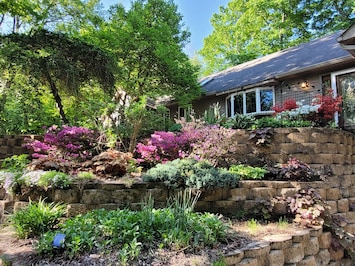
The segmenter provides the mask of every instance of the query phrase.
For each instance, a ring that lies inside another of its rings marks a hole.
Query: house
[[[197,116],[201,116],[205,110],[217,102],[221,108],[221,112],[230,117],[236,114],[252,114],[256,116],[273,115],[272,107],[277,104],[282,105],[285,100],[291,98],[308,106],[316,96],[324,93],[326,89],[332,88],[335,95],[343,95],[343,106],[346,111],[342,112],[340,119],[336,118],[342,128],[355,129],[355,24],[352,27],[345,31],[339,31],[327,36],[297,46],[273,53],[208,76],[203,78],[200,83],[204,94],[200,99],[193,102],[191,106]],[[186,110],[172,103],[169,107],[170,113],[180,117],[186,115]]]

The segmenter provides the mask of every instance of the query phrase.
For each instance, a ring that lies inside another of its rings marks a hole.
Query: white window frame
[[[333,92],[333,96],[335,97],[339,96],[337,94],[336,77],[339,75],[343,75],[349,73],[355,72],[355,68],[351,68],[349,69],[343,70],[331,73],[331,85]],[[338,112],[336,112],[334,116],[334,120],[336,125],[338,126],[339,124]]]
[[[240,95],[242,95],[243,99],[243,115],[269,115],[274,113],[274,111],[272,110],[266,111],[262,111],[261,108],[260,96],[260,92],[264,90],[271,90],[273,94],[273,107],[275,104],[275,91],[274,87],[259,87],[247,90],[238,92],[231,94],[227,97],[226,98],[225,102],[226,106],[226,110],[228,110],[228,99],[230,99],[230,112],[231,116],[229,117],[234,117],[235,115],[234,104],[234,100],[235,96]],[[247,113],[247,101],[246,103],[247,98],[246,94],[251,92],[255,92],[256,107],[256,111],[255,112]]]

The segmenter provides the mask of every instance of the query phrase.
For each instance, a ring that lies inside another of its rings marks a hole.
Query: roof
[[[355,57],[355,24],[353,24],[353,25],[341,34],[337,39],[338,42],[340,43],[341,47],[349,52]]]
[[[271,84],[277,80],[292,74],[300,73],[329,64],[353,58],[346,50],[342,49],[340,44],[336,40],[344,31],[339,31],[331,35],[327,36],[293,47],[270,54],[238,65],[212,75],[203,78],[200,83],[206,95],[218,94],[222,94],[227,92],[233,90],[256,86],[262,84]]]

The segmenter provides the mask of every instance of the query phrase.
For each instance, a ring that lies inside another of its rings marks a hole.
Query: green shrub
[[[239,176],[240,179],[261,179],[265,176],[264,175],[269,171],[265,169],[260,167],[245,166],[247,165],[239,164],[241,165],[234,165],[230,166],[229,171]]]
[[[25,238],[39,236],[44,233],[48,231],[53,230],[58,224],[60,218],[64,215],[65,211],[65,205],[57,203],[47,203],[43,200],[40,200],[37,202],[30,201],[28,206],[23,209],[16,211],[12,217],[11,217],[17,236],[21,238]]]
[[[266,128],[270,127],[271,128],[278,128],[297,127],[311,127],[312,125],[311,121],[303,120],[296,120],[282,119],[278,119],[275,117],[262,117],[262,118],[255,120],[255,121],[252,127],[255,129]]]
[[[50,187],[55,188],[66,188],[70,186],[71,182],[72,182],[70,177],[66,174],[61,172],[53,171],[48,171],[41,175],[37,183],[37,186],[40,186],[46,188],[46,189]]]
[[[254,116],[250,115],[236,114],[233,118],[229,118],[226,123],[226,126],[235,129],[249,129],[255,124],[256,120],[256,119]]]
[[[149,169],[143,176],[143,180],[149,182],[164,182],[169,187],[177,188],[180,187],[187,187],[200,189],[203,188],[228,187],[235,187],[237,183],[237,176],[222,168],[216,168],[204,161],[198,161],[191,159],[177,159],[163,164],[159,164],[154,167]]]
[[[14,155],[10,157],[5,158],[2,163],[1,166],[2,169],[5,169],[12,172],[21,172],[30,162],[29,158],[28,160],[29,155],[27,154],[22,154],[20,155]]]

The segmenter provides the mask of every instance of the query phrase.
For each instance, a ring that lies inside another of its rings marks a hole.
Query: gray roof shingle
[[[279,78],[288,74],[305,71],[311,68],[316,68],[326,63],[346,57],[352,57],[349,53],[343,49],[337,41],[337,38],[341,35],[343,31],[339,31],[335,33],[303,44],[270,54],[242,64],[229,68],[225,70],[206,77],[201,80],[202,88],[207,95],[223,93],[228,91],[273,79]]]

